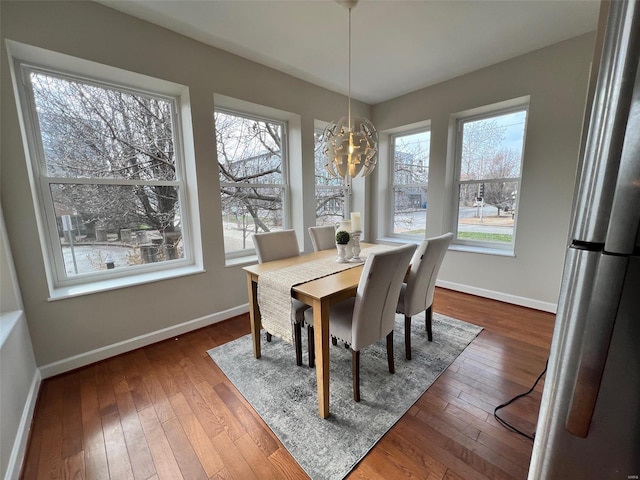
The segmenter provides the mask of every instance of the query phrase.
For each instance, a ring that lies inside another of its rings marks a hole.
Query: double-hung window
[[[217,108],[214,113],[221,200],[225,255],[230,258],[248,255],[255,252],[251,234],[281,230],[287,227],[286,197],[287,193],[287,156],[286,146],[287,122]]]
[[[314,136],[315,141],[314,148],[315,170],[315,187],[316,209],[316,225],[333,225],[347,216],[349,211],[349,197],[348,188],[344,184],[344,179],[332,177],[325,168],[326,159],[322,151],[323,145],[321,141],[322,136],[322,132],[316,132]]]
[[[392,177],[391,220],[391,234],[395,236],[413,238],[424,238],[426,229],[428,176],[429,176],[430,130],[421,130],[407,133],[396,134],[391,136]]]
[[[457,201],[455,228],[456,237],[454,243],[478,248],[503,250],[513,254],[521,175],[528,108],[525,104],[514,108],[458,119],[457,124],[458,140],[456,154],[455,192]]]
[[[148,81],[163,92],[142,90],[105,80],[89,79],[83,74],[89,67],[76,58],[82,76],[15,60],[15,72],[21,79],[19,88],[29,147],[30,167],[34,197],[39,208],[38,222],[50,285],[54,297],[94,291],[178,274],[175,269],[195,265],[194,233],[190,229],[189,205],[197,207],[187,199],[186,180],[187,176],[182,144],[180,111],[184,87],[154,79]],[[127,78],[127,72],[119,71],[111,77]],[[112,73],[109,66],[99,71]],[[143,278],[133,276],[154,273]],[[136,75],[136,84],[143,81]]]

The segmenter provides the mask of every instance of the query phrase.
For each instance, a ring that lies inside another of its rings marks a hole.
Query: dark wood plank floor
[[[56,478],[121,479],[295,479],[308,478],[270,430],[206,354],[207,350],[250,332],[247,314],[43,381],[38,400],[22,475],[24,479]],[[494,407],[529,389],[546,364],[554,319],[551,314],[438,288],[433,310],[483,326],[484,330],[350,474],[349,479],[526,479],[533,442],[504,428],[493,418]],[[525,432],[534,433],[543,382],[529,395],[501,411],[503,418]]]

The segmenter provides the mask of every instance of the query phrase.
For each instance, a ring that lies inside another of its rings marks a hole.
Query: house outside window
[[[214,120],[216,135],[225,253],[228,258],[250,255],[255,251],[251,235],[255,233],[284,230],[287,226],[287,165],[286,144],[287,126],[285,122],[218,108],[214,114]]]
[[[412,238],[424,238],[426,229],[427,203],[427,193],[429,170],[430,140],[430,130],[421,130],[407,133],[396,134],[391,137],[391,158],[393,158],[392,173],[392,190],[390,228],[392,236]]]
[[[455,222],[455,244],[502,250],[513,253],[514,249],[522,165],[528,109],[525,104],[508,110],[495,111],[457,120],[458,147],[456,153],[456,173],[454,190],[456,195]]]
[[[316,131],[314,135],[315,184],[316,210],[316,225],[334,225],[339,221],[347,217],[349,210],[349,199],[348,187],[345,187],[343,178],[333,178],[324,167],[326,160],[322,150],[323,145],[321,141],[322,135],[322,131]]]
[[[25,119],[34,197],[39,208],[38,222],[51,290],[71,288],[80,293],[91,292],[98,281],[111,280],[111,287],[118,285],[117,279],[130,278],[125,284],[133,284],[132,276],[154,272],[157,279],[177,274],[171,270],[195,264],[194,234],[186,186],[186,170],[181,133],[181,96],[147,91],[36,66],[17,60],[15,70],[22,78],[20,89],[21,111]],[[176,85],[154,79],[154,86],[166,86],[168,90],[175,90]]]

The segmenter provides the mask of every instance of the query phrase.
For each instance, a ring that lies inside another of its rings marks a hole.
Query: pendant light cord
[[[349,6],[348,13],[348,82],[348,122],[347,126],[349,133],[349,145],[351,145],[352,126],[351,119],[351,14],[352,8]],[[344,180],[345,183],[348,188],[348,195],[352,195],[351,182],[350,167],[348,164]],[[348,160],[351,160],[351,152],[349,152]]]
[[[351,127],[351,12],[351,8],[348,9],[349,14],[348,43],[348,123],[350,129]]]

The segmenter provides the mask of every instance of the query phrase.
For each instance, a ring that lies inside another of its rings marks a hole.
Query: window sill
[[[244,256],[229,258],[227,258],[225,262],[225,267],[235,267],[249,265],[253,264],[258,263],[257,255],[253,254],[251,255]]]
[[[168,270],[149,272],[131,276],[108,279],[81,284],[54,288],[50,290],[50,294],[49,301],[54,301],[102,292],[144,284],[185,276],[202,273],[206,272],[202,266],[191,266],[176,268]]]
[[[494,248],[466,245],[455,244],[450,244],[448,250],[472,253],[493,255],[497,256],[514,257],[516,256],[513,251]],[[380,237],[376,239],[376,243],[391,244],[411,244],[411,243],[419,245],[424,239],[418,239],[394,237],[390,237]]]
[[[510,250],[505,250],[501,249],[467,245],[453,244],[449,244],[449,250],[456,251],[471,253],[484,254],[499,256],[512,257],[516,256],[514,252]]]
[[[376,238],[376,243],[392,245],[420,244],[423,239],[415,239],[407,238],[393,237],[385,236]]]

